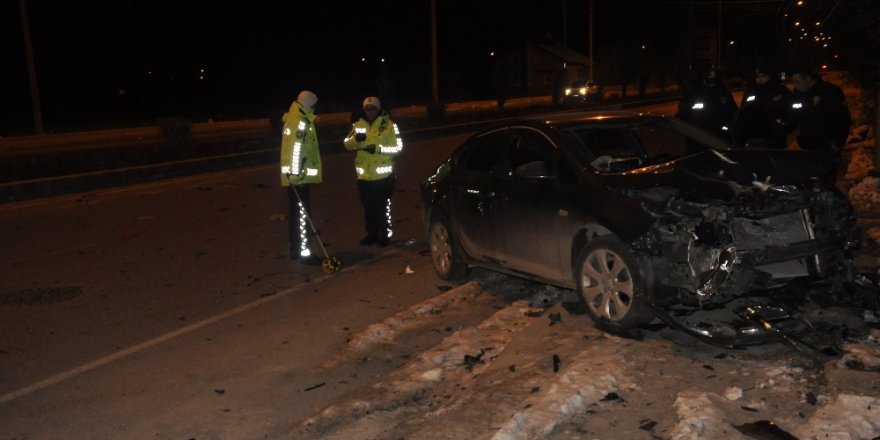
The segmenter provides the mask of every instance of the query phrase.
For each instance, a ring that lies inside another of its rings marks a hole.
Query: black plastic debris
[[[310,391],[324,386],[326,384],[323,382],[321,383],[319,383],[312,386],[304,389],[304,391]]]
[[[479,353],[475,356],[467,354],[464,357],[464,363],[465,367],[468,371],[472,371],[475,365],[484,363],[481,357],[485,354],[485,350],[481,349]]]
[[[816,395],[812,392],[807,392],[805,395],[805,401],[810,405],[816,405],[817,401],[817,399]]]
[[[640,421],[640,424],[639,429],[647,431],[651,431],[657,424],[657,422],[653,420],[647,419]]]
[[[606,401],[619,400],[621,399],[619,395],[615,392],[611,392],[607,394],[599,401]]]
[[[553,364],[553,369],[554,373],[559,371],[559,366],[560,368],[561,361],[560,357],[556,354],[554,354],[552,358]]]
[[[562,318],[561,313],[551,313],[549,316],[550,322],[549,326],[562,322]]]
[[[780,428],[772,422],[767,420],[762,420],[756,422],[733,426],[739,431],[750,438],[758,440],[798,440],[797,438],[786,431]]]
[[[846,367],[853,370],[864,371],[866,370],[864,363],[858,360],[848,360],[844,363]]]

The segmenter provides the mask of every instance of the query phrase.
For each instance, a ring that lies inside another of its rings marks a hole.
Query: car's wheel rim
[[[589,254],[584,261],[581,273],[581,286],[583,298],[590,309],[596,316],[615,322],[626,316],[632,306],[633,296],[633,283],[630,270],[622,258],[612,251],[605,249],[597,249]]]
[[[450,270],[451,262],[451,248],[448,230],[441,224],[437,224],[432,228],[430,242],[432,261],[437,271],[442,274],[446,274]]]

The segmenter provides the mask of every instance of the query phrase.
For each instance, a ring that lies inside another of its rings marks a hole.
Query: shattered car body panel
[[[432,241],[432,256],[440,276],[450,276],[443,268],[478,266],[577,290],[591,310],[591,317],[619,329],[643,324],[649,317],[641,316],[640,302],[664,320],[672,320],[671,307],[703,308],[730,303],[733,299],[782,289],[798,280],[827,281],[847,275],[847,254],[857,245],[859,236],[851,205],[841,192],[819,179],[828,173],[830,161],[820,151],[738,150],[680,121],[660,116],[618,113],[578,113],[514,121],[487,129],[468,140],[422,184],[422,205],[426,231],[440,223],[448,233],[445,247]],[[741,312],[741,336],[752,336],[755,313]],[[768,304],[750,310],[773,310]],[[713,332],[688,327],[697,334]]]

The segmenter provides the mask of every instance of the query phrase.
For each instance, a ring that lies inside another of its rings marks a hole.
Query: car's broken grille
[[[809,214],[805,209],[784,214],[756,220],[739,217],[733,219],[730,223],[731,233],[734,240],[733,244],[737,249],[746,250],[759,249],[767,247],[776,247],[810,240],[815,238]]]

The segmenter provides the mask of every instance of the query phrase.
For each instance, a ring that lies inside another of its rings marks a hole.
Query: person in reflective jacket
[[[792,92],[782,84],[776,71],[767,67],[757,67],[755,71],[755,78],[753,83],[745,90],[740,107],[735,119],[732,132],[735,145],[739,147],[754,147],[783,149],[787,148],[787,135],[789,131],[784,124],[786,117],[791,105]]]
[[[314,107],[318,98],[312,91],[303,90],[291,105],[289,111],[282,116],[283,123],[280,162],[281,186],[288,188],[289,208],[289,234],[290,258],[295,259],[307,264],[314,264],[320,261],[312,254],[309,244],[311,234],[307,216],[311,214],[310,185],[322,182],[322,171],[321,160],[315,125]]]
[[[344,140],[344,145],[347,150],[356,151],[355,164],[359,197],[363,207],[366,236],[358,242],[362,245],[377,245],[381,247],[387,246],[392,235],[391,202],[395,181],[394,158],[403,150],[403,143],[397,126],[386,111],[382,110],[378,97],[371,96],[364,99],[362,103],[362,114],[353,122],[351,130]]]
[[[677,117],[685,121],[693,124],[727,140],[731,139],[730,130],[737,108],[735,101],[731,94],[718,80],[716,70],[710,68],[700,76],[698,83],[687,92],[679,102]]]

